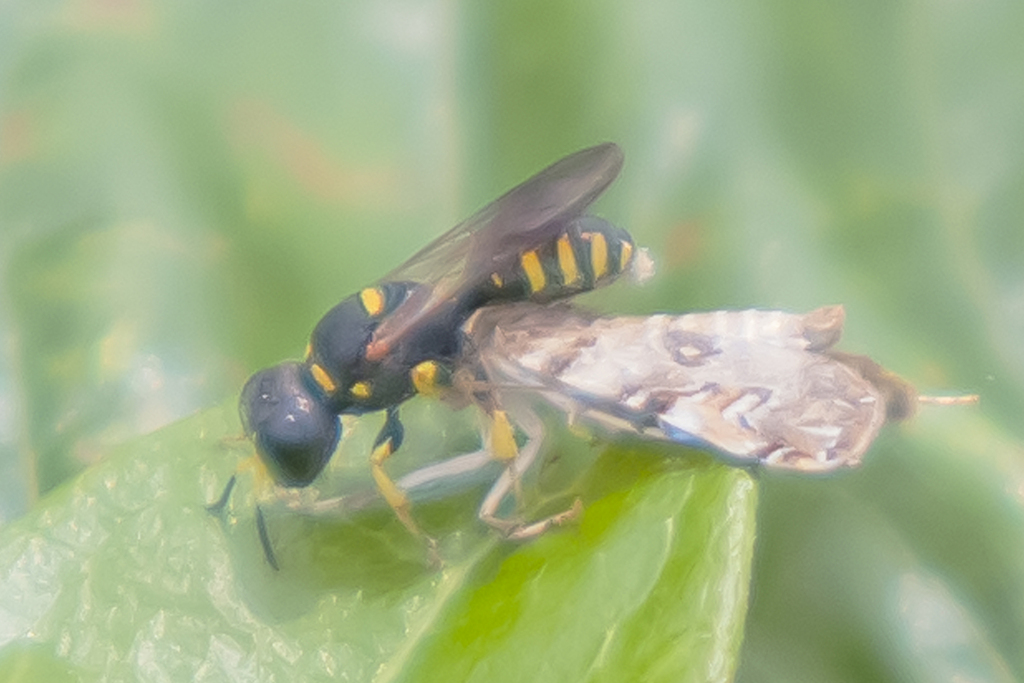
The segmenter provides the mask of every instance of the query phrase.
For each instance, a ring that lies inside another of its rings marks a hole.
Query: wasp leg
[[[491,389],[486,387],[486,380],[483,380],[485,388],[472,390],[472,401],[482,410],[485,417],[484,438],[484,449],[489,453],[491,458],[505,467],[505,474],[502,479],[507,479],[509,489],[515,496],[517,512],[521,506],[522,496],[520,481],[520,472],[525,471],[526,467],[517,467],[515,463],[521,460],[521,454],[515,439],[515,433],[507,411],[502,406],[497,395]],[[543,427],[534,414],[535,431],[543,432]],[[530,436],[529,430],[524,429]],[[530,460],[536,455],[535,451]],[[535,441],[531,437],[530,442]]]
[[[562,526],[574,521],[579,518],[583,511],[583,504],[581,498],[576,498],[573,503],[568,509],[535,522],[524,525],[519,525],[506,534],[506,538],[517,541],[525,541],[536,537],[544,533],[553,527]]]
[[[528,524],[515,519],[508,519],[498,516],[498,509],[506,498],[511,494],[515,494],[518,502],[518,483],[536,458],[543,440],[544,432],[543,424],[533,411],[523,408],[516,412],[517,423],[527,434],[528,440],[524,447],[508,464],[505,471],[487,494],[478,511],[478,518],[510,539],[517,540],[524,540],[538,536],[553,527],[563,525],[577,518],[582,512],[582,503],[578,498],[569,509]]]
[[[450,458],[424,466],[405,475],[395,481],[398,488],[415,504],[449,497],[453,494],[487,482],[493,483],[501,472],[500,468],[485,448]],[[334,497],[312,500],[281,497],[279,501],[283,508],[295,513],[313,517],[350,518],[365,510],[380,506],[384,501],[375,486],[372,490],[362,490]]]
[[[406,528],[415,536],[425,540],[432,565],[439,564],[440,560],[437,551],[437,544],[435,540],[420,529],[411,515],[411,504],[405,492],[395,484],[384,468],[384,464],[401,445],[404,437],[404,428],[398,416],[398,408],[393,406],[387,409],[385,423],[375,441],[373,451],[370,458],[371,471],[379,492]]]
[[[505,466],[510,479],[511,488],[515,498],[517,510],[521,507],[522,501],[521,476],[515,463],[520,455],[515,439],[514,430],[505,410],[495,409],[489,412],[490,421],[489,430],[486,446],[493,459]]]

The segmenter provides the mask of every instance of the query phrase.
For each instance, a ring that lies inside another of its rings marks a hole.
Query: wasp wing
[[[915,404],[913,389],[866,358],[829,351],[842,334],[843,310],[839,305],[801,315],[770,311],[724,311],[674,316],[596,318],[562,307],[520,305],[481,311],[471,324],[477,360],[491,382],[505,392],[520,388],[535,392],[576,419],[657,439],[712,448],[737,461],[808,472],[827,472],[843,466],[856,466],[886,420],[890,404]]]
[[[376,328],[366,355],[372,360],[381,358],[400,340],[444,304],[460,300],[463,294],[477,287],[494,272],[505,268],[524,251],[534,248],[556,234],[571,219],[583,213],[617,176],[623,161],[621,149],[613,143],[605,143],[569,155],[519,185],[434,241],[384,278],[384,282],[411,281],[428,285],[418,289]]]

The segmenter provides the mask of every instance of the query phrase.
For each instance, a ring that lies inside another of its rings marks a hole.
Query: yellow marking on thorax
[[[328,394],[333,394],[337,388],[336,384],[330,376],[320,365],[314,363],[310,365],[310,371],[314,379],[321,388]]]
[[[349,391],[352,396],[363,401],[372,395],[372,388],[369,382],[361,381],[352,385]]]
[[[312,347],[311,343],[307,343],[305,350],[304,357],[305,360],[309,360],[312,354]]]
[[[427,361],[417,364],[410,372],[410,376],[414,387],[417,393],[427,396],[435,396],[440,393],[437,379],[439,368],[437,362],[433,361]]]
[[[369,316],[376,317],[384,310],[384,294],[380,288],[365,288],[360,293],[360,300],[363,307]]]
[[[546,285],[546,277],[538,255],[536,251],[528,251],[523,253],[520,259],[522,268],[528,280],[531,292],[534,293],[543,290]]]
[[[564,234],[558,240],[556,245],[558,261],[565,285],[571,285],[575,284],[579,281],[580,276],[574,252],[568,234]]]
[[[624,241],[619,244],[621,244],[619,271],[624,272],[629,264],[633,253],[633,244]]]
[[[496,287],[501,288],[504,286],[504,282],[502,278],[497,272],[491,274],[491,281]]]
[[[590,237],[590,254],[592,270],[594,275],[594,281],[598,280],[607,274],[608,270],[608,247],[606,237],[601,233],[589,233]]]

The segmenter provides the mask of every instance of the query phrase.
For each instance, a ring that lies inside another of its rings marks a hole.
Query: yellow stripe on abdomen
[[[568,234],[564,234],[558,239],[556,247],[559,266],[562,274],[563,284],[567,286],[576,284],[580,278],[580,274],[570,239]]]
[[[600,279],[608,273],[608,247],[606,237],[600,232],[589,233],[590,239],[590,256],[592,269],[595,282]]]
[[[633,245],[623,240],[620,244],[620,255],[619,272],[624,272],[627,268],[631,259],[633,251]]]
[[[529,251],[522,254],[520,258],[521,266],[528,281],[531,293],[535,293],[542,290],[546,285],[546,277],[538,255],[536,251]]]

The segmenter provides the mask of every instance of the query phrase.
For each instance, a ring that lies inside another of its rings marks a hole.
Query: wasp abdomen
[[[509,266],[492,273],[479,294],[486,304],[507,301],[527,300],[542,303],[588,291],[604,284],[622,273],[631,261],[634,250],[632,239],[627,232],[598,217],[582,216],[569,221],[556,237],[520,254]]]

